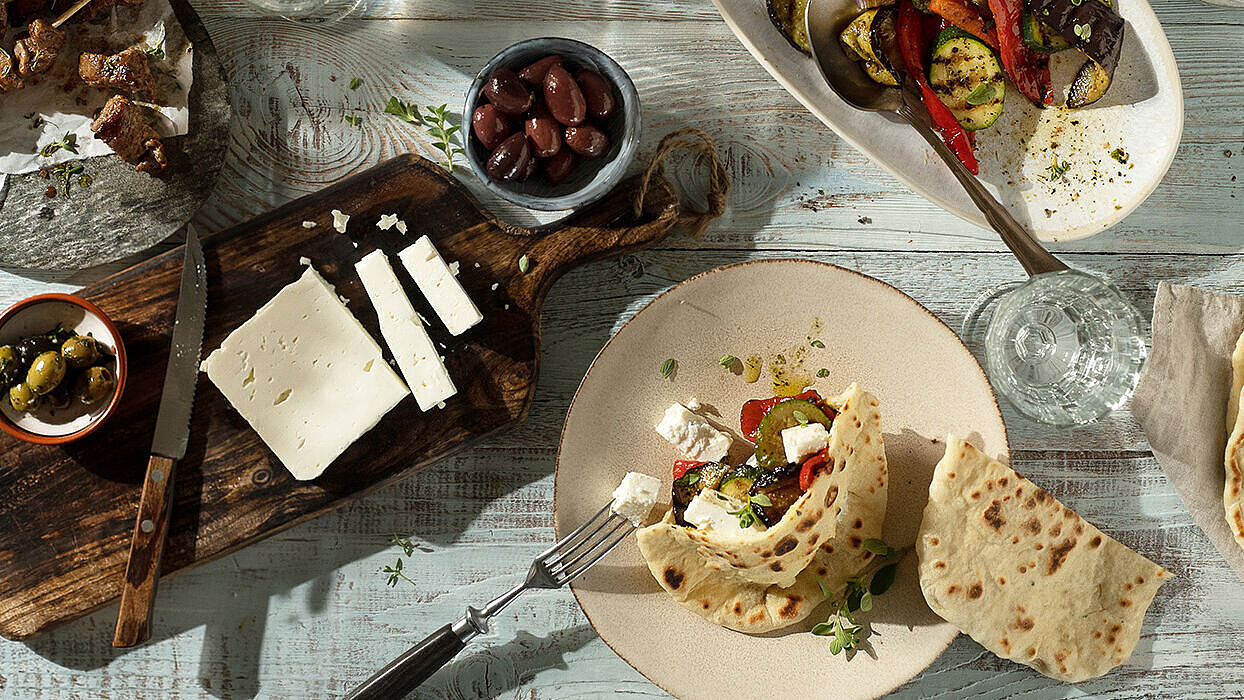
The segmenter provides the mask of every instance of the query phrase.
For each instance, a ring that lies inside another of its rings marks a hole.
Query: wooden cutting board
[[[314,481],[296,482],[205,376],[200,374],[188,453],[176,472],[175,505],[163,568],[164,576],[202,564],[332,509],[403,477],[525,418],[535,389],[540,350],[540,309],[551,283],[569,268],[590,260],[640,249],[666,236],[678,216],[678,199],[666,179],[654,177],[641,218],[631,212],[637,184],[631,179],[557,231],[539,233],[507,225],[486,214],[464,188],[438,166],[420,157],[403,156],[252,220],[203,239],[209,281],[204,356],[304,269],[299,258],[308,257],[377,340],[381,339],[375,314],[352,264],[377,247],[394,254],[426,233],[448,261],[459,261],[461,281],[483,313],[484,321],[461,336],[451,337],[400,266],[395,265],[413,303],[427,319],[460,392],[443,409],[422,413],[409,396]],[[166,364],[182,264],[180,247],[79,291],[117,322],[129,354],[129,376],[118,412],[95,434],[61,447],[33,446],[0,434],[0,552],[0,635],[22,640],[103,607],[119,595]],[[395,213],[410,225],[408,236],[375,227],[381,213]],[[331,209],[352,215],[345,236],[332,230]],[[517,261],[525,253],[532,263],[528,273],[520,272]],[[342,402],[365,399],[343,394]]]

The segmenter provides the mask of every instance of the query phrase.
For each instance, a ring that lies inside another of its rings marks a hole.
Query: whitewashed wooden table
[[[263,18],[240,0],[195,1],[226,65],[236,111],[229,156],[216,193],[197,221],[214,231],[408,150],[433,156],[424,133],[380,112],[390,95],[419,104],[458,104],[474,70],[496,51],[519,39],[553,34],[588,40],[610,53],[631,72],[645,104],[646,148],[671,129],[697,125],[718,139],[734,179],[730,207],[701,243],[676,235],[664,247],[583,267],[557,283],[548,299],[538,392],[528,422],[488,443],[351,505],[163,584],[152,644],[125,652],[109,647],[115,606],[26,643],[0,642],[0,697],[306,697],[339,696],[422,636],[509,586],[552,537],[552,475],[559,432],[570,399],[590,361],[612,332],[656,294],[694,273],[739,260],[795,256],[834,262],[880,278],[908,292],[955,328],[980,290],[1023,273],[991,233],[961,222],[917,197],[837,138],[780,89],[733,37],[706,0],[441,0],[378,0],[336,25]],[[1153,459],[1135,420],[1126,410],[1086,429],[1058,430],[1030,423],[1005,409],[1016,467],[1122,541],[1161,562],[1179,576],[1160,592],[1131,662],[1102,679],[1069,687],[997,658],[962,635],[930,669],[898,691],[898,697],[1105,696],[1244,697],[1244,589],[1196,528]],[[1187,105],[1183,143],[1167,178],[1143,207],[1108,233],[1057,248],[1070,263],[1113,277],[1147,316],[1159,279],[1244,293],[1244,106],[1244,10],[1196,0],[1155,1],[1180,66]],[[434,678],[417,696],[533,698],[664,695],[599,640],[566,590],[528,595],[503,614],[494,631]],[[72,289],[118,268],[71,273],[0,272],[0,305],[42,291]],[[382,570],[400,551],[387,542],[394,533],[409,535],[416,548],[405,569],[418,584],[387,588]],[[676,180],[693,182],[688,168],[677,168]]]

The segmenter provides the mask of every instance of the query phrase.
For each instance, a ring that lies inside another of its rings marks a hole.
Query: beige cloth
[[[1236,573],[1244,581],[1244,550],[1238,546],[1224,516],[1223,497],[1224,479],[1223,456],[1228,433],[1225,416],[1232,379],[1231,355],[1244,326],[1244,298],[1161,282],[1154,304],[1152,353],[1142,374],[1131,407],[1145,432],[1157,460],[1195,520]]]

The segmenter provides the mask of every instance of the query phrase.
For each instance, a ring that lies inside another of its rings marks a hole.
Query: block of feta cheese
[[[728,452],[732,443],[730,436],[718,430],[703,418],[693,413],[681,404],[675,403],[667,409],[661,421],[655,427],[656,431],[689,459],[704,461],[720,461]]]
[[[805,458],[822,450],[828,445],[829,434],[824,425],[820,423],[811,422],[806,424],[793,426],[781,431],[784,450],[788,463],[799,463]]]
[[[384,252],[376,249],[354,265],[378,316],[381,332],[421,410],[427,411],[456,394],[457,390],[437,350],[405,293]]]
[[[226,338],[203,362],[203,370],[235,409],[243,416],[296,479],[305,480],[319,476],[342,452],[374,426],[410,392],[385,361],[381,349],[314,268],[308,267],[300,278],[283,289]]]
[[[743,507],[742,503],[718,491],[710,489],[702,489],[688,505],[684,512],[684,520],[700,529],[710,529],[717,533],[732,534],[741,534],[745,531],[740,526],[738,513]],[[756,519],[748,529],[753,530],[763,530],[765,526]]]
[[[611,509],[638,527],[646,520],[657,500],[661,484],[659,479],[643,473],[629,472],[614,491]]]
[[[459,335],[480,322],[482,315],[463,287],[426,235],[420,237],[415,243],[399,253],[399,257],[411,276],[451,334]]]

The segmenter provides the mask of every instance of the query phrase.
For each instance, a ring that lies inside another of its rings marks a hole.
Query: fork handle
[[[380,670],[346,696],[348,700],[386,700],[405,696],[448,663],[465,647],[466,643],[454,629],[452,625],[447,624],[427,637],[415,646]]]

